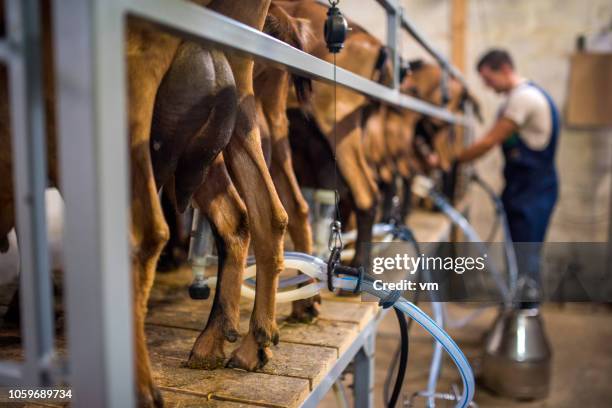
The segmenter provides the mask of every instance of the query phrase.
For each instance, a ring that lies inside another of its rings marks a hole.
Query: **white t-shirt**
[[[547,147],[551,137],[552,129],[552,117],[549,104],[545,96],[540,90],[524,81],[511,90],[506,101],[501,108],[501,116],[513,121],[517,126],[521,140],[530,148],[534,150],[543,150]]]

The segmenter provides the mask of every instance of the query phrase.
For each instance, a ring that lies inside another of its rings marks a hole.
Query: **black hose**
[[[385,402],[390,401],[390,387],[391,379],[396,370],[401,358],[401,354],[403,351],[403,346],[401,341],[394,353],[392,364],[387,373],[383,387],[383,397]],[[420,247],[413,234],[411,232],[400,236],[402,240],[411,242],[416,252],[417,256],[420,254]],[[406,337],[408,338],[413,321],[413,319],[408,319],[406,326]],[[418,290],[415,294],[413,302],[416,306],[418,304],[420,292]],[[421,267],[419,268],[416,277],[417,282],[421,281],[422,273]],[[401,374],[403,380],[405,374],[401,372],[406,370],[407,366],[402,370],[401,366],[398,372],[398,378]],[[397,385],[397,378],[396,383]]]
[[[398,400],[406,373],[409,349],[408,325],[404,313],[398,309],[394,308],[395,313],[398,321],[401,337],[401,352],[399,362],[399,368],[391,397],[388,401],[387,406],[389,408],[394,408]]]

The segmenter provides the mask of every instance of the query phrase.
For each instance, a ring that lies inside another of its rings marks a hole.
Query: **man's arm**
[[[498,120],[490,131],[483,137],[470,146],[459,153],[456,160],[459,162],[466,162],[471,161],[483,155],[493,147],[502,143],[514,133],[518,128],[514,122],[507,118],[503,117]]]

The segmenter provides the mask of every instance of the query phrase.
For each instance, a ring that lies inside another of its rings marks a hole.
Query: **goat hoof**
[[[276,345],[279,340],[279,332],[277,327],[274,322],[269,328],[263,327],[257,327],[252,330],[255,335],[255,339],[258,345],[262,347],[268,347],[272,344]]]
[[[266,346],[262,346],[258,343],[253,335],[250,332],[243,340],[241,344],[233,353],[227,365],[228,368],[235,368],[252,371],[262,368],[269,360],[272,356],[271,350]]]
[[[164,404],[162,395],[158,388],[155,385],[151,384],[146,386],[138,392],[138,406],[145,408],[163,408]]]
[[[320,313],[320,309],[321,299],[319,295],[318,295],[311,298],[298,300],[292,303],[292,310],[291,314],[288,318],[287,321],[291,323],[310,323],[314,322]]]
[[[215,325],[208,327],[198,336],[190,354],[189,359],[185,365],[187,368],[211,370],[218,368],[223,367],[225,356],[223,348],[225,337],[226,337],[219,326]]]

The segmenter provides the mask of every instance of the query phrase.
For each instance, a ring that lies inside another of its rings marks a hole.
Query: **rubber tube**
[[[409,351],[409,343],[408,328],[405,315],[398,308],[394,308],[399,327],[401,339],[401,351],[399,359],[399,366],[392,394],[387,404],[387,408],[395,408],[401,391],[407,368],[408,355]]]
[[[285,268],[291,268],[296,269],[308,276],[307,280],[314,279],[320,279],[322,275],[325,276],[327,265],[324,261],[317,257],[297,252],[284,252],[284,259]],[[318,294],[325,285],[324,282],[313,282],[304,286],[294,289],[286,291],[279,291],[276,295],[276,303],[287,303],[297,300],[309,298]],[[255,258],[251,256],[247,260],[247,266],[242,280],[252,279],[256,274]],[[255,290],[251,287],[243,283],[241,287],[241,296],[252,300],[255,299]],[[217,281],[217,277],[208,277],[207,282],[208,286],[212,288],[216,286]]]
[[[467,359],[459,347],[445,331],[425,313],[416,306],[402,297],[393,305],[412,318],[435,338],[449,355],[459,370],[463,385],[463,391],[460,399],[455,407],[460,408],[468,407],[473,399],[475,390],[475,382],[473,372]],[[384,298],[390,295],[388,291],[374,289],[372,282],[366,280],[361,283],[362,290],[379,298]]]
[[[426,177],[420,175],[415,177],[412,190],[415,194],[421,197],[430,197],[434,203],[450,220],[464,232],[469,241],[477,245],[481,253],[486,253],[486,249],[479,235],[463,215],[458,211],[439,193],[434,189],[432,181]],[[489,270],[502,297],[505,306],[512,305],[512,295],[508,286],[499,272],[491,262],[487,262],[489,266]]]

